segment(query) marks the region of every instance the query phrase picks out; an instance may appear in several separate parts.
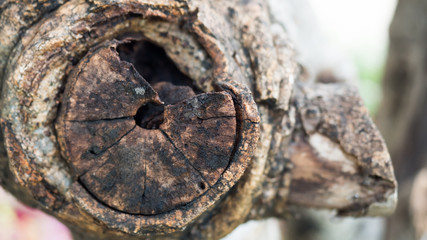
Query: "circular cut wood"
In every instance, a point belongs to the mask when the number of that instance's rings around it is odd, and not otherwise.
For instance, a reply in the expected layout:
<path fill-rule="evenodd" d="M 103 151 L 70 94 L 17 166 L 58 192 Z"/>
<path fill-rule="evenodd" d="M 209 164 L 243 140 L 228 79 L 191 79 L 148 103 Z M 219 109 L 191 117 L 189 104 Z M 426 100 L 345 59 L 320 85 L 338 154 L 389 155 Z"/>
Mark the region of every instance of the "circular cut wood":
<path fill-rule="evenodd" d="M 242 177 L 251 161 L 258 140 L 260 119 L 247 76 L 248 63 L 233 61 L 232 50 L 238 48 L 229 37 L 222 37 L 222 29 L 209 25 L 203 14 L 197 15 L 196 7 L 180 1 L 88 1 L 70 0 L 23 32 L 16 46 L 5 69 L 2 96 L 1 126 L 11 161 L 9 165 L 17 183 L 23 188 L 30 187 L 30 193 L 43 209 L 56 209 L 54 214 L 62 220 L 83 229 L 99 233 L 106 229 L 109 233 L 137 236 L 149 236 L 182 233 L 189 225 L 207 217 L 206 213 L 230 201 L 230 191 Z M 248 210 L 249 205 L 241 204 Z"/>
<path fill-rule="evenodd" d="M 384 214 L 394 207 L 396 185 L 388 153 L 383 140 L 370 119 L 357 94 L 340 84 L 293 84 L 299 79 L 300 70 L 286 32 L 270 13 L 267 2 L 258 0 L 236 1 L 128 0 L 38 0 L 24 1 L 6 0 L 0 4 L 0 33 L 0 116 L 0 172 L 1 184 L 25 202 L 48 212 L 70 226 L 76 239 L 220 239 L 240 224 L 251 219 L 286 216 L 294 206 L 335 209 L 339 215 Z M 326 156 L 325 149 L 340 153 Z"/>
<path fill-rule="evenodd" d="M 59 116 L 58 133 L 64 155 L 74 170 L 81 184 L 98 200 L 113 208 L 127 213 L 149 215 L 163 213 L 188 203 L 207 191 L 216 183 L 229 164 L 236 136 L 236 113 L 231 95 L 225 92 L 204 93 L 199 95 L 189 94 L 189 87 L 177 86 L 167 82 L 160 82 L 155 85 L 165 98 L 166 103 L 161 101 L 158 94 L 148 82 L 137 72 L 132 64 L 121 60 L 115 48 L 115 42 L 110 46 L 101 47 L 87 54 L 69 77 L 63 100 L 63 108 Z M 158 126 L 143 127 L 137 120 L 145 118 L 151 121 L 158 120 Z M 169 100 L 174 95 L 182 95 L 191 97 L 179 102 Z M 159 107 L 161 111 L 153 111 L 150 105 Z M 170 105 L 166 102 L 177 102 Z"/>

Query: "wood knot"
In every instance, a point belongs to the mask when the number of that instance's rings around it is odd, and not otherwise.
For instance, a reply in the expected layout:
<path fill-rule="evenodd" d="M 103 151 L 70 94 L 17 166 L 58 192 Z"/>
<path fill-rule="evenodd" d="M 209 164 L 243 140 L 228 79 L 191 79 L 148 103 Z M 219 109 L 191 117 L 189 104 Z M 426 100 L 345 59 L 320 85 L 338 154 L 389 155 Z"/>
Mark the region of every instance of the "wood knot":
<path fill-rule="evenodd" d="M 191 83 L 156 46 L 142 42 L 140 46 L 111 42 L 88 53 L 75 68 L 69 77 L 63 97 L 57 128 L 62 153 L 69 163 L 79 181 L 94 198 L 112 208 L 126 213 L 147 215 L 160 214 L 188 204 L 209 190 L 214 186 L 231 162 L 237 132 L 236 113 L 232 96 L 224 91 L 220 92 L 204 93 L 194 88 Z M 130 47 L 139 49 L 133 53 L 128 51 Z"/>

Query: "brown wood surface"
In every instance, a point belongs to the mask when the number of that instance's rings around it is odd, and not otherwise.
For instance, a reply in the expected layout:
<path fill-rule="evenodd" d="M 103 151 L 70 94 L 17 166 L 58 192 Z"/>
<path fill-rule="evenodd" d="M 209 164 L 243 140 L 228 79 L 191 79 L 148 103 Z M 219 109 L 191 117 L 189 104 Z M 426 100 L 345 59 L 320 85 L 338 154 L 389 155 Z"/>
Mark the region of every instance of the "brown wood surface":
<path fill-rule="evenodd" d="M 284 28 L 271 16 L 267 2 L 259 0 L 240 1 L 108 0 L 81 0 L 47 1 L 2 1 L 0 5 L 0 53 L 1 105 L 0 165 L 2 185 L 22 200 L 55 216 L 69 226 L 77 239 L 219 239 L 247 220 L 274 216 L 286 218 L 295 206 L 337 210 L 339 215 L 387 215 L 394 210 L 396 184 L 386 146 L 356 92 L 347 86 L 339 83 L 317 84 L 304 83 L 295 56 L 295 52 Z"/>
<path fill-rule="evenodd" d="M 118 43 L 111 43 L 87 54 L 70 75 L 62 102 L 63 106 L 57 122 L 57 129 L 64 156 L 70 163 L 82 185 L 99 200 L 115 209 L 132 214 L 154 215 L 170 211 L 177 207 L 187 204 L 207 191 L 215 184 L 229 165 L 236 136 L 236 114 L 232 97 L 225 92 L 201 94 L 195 96 L 190 86 L 189 98 L 177 101 L 171 97 L 187 92 L 185 88 L 177 86 L 167 79 L 156 83 L 162 98 L 157 93 L 151 86 L 152 82 L 151 77 L 146 81 L 130 63 L 120 60 L 119 55 L 115 48 Z M 146 106 L 160 106 L 163 111 L 152 113 Z M 157 119 L 159 126 L 154 127 L 152 119 Z M 138 123 L 139 119 L 148 123 Z M 175 102 L 171 105 L 165 102 Z"/>

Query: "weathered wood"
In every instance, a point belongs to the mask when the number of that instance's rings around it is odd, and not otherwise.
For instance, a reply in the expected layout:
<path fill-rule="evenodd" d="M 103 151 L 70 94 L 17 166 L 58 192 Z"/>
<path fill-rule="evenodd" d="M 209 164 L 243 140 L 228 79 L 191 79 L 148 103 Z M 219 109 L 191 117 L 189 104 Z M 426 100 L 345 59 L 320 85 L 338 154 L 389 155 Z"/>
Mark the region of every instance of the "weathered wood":
<path fill-rule="evenodd" d="M 231 1 L 96 0 L 90 1 L 72 0 L 58 6 L 50 16 L 35 10 L 41 20 L 27 25 L 13 47 L 4 36 L 15 36 L 17 30 L 0 30 L 0 46 L 6 49 L 8 62 L 4 67 L 1 119 L 5 149 L 1 151 L 2 179 L 14 179 L 1 183 L 25 201 L 34 204 L 65 222 L 74 231 L 76 238 L 91 239 L 142 238 L 219 239 L 247 220 L 272 216 L 285 218 L 293 205 L 337 210 L 342 215 L 378 215 L 390 213 L 394 209 L 396 184 L 386 146 L 356 92 L 341 84 L 305 84 L 299 81 L 299 68 L 285 31 L 270 15 L 267 3 L 261 0 Z M 16 13 L 14 0 L 1 5 L 6 20 Z"/>
<path fill-rule="evenodd" d="M 296 103 L 300 118 L 299 130 L 295 131 L 294 139 L 290 142 L 289 149 L 291 159 L 294 165 L 288 202 L 309 207 L 334 209 L 341 215 L 370 215 L 374 216 L 391 214 L 397 202 L 397 195 L 390 156 L 379 132 L 374 126 L 362 101 L 355 90 L 343 83 L 317 84 L 310 86 L 304 86 L 297 92 Z"/>
<path fill-rule="evenodd" d="M 115 209 L 132 214 L 154 215 L 170 211 L 179 206 L 187 205 L 213 187 L 229 165 L 236 136 L 236 112 L 231 95 L 225 92 L 201 94 L 171 105 L 165 103 L 151 86 L 151 77 L 146 81 L 138 73 L 131 64 L 120 60 L 115 48 L 118 43 L 111 43 L 106 46 L 89 53 L 71 73 L 65 90 L 62 109 L 57 122 L 57 132 L 63 155 L 75 171 L 76 176 L 85 188 L 99 200 Z M 181 88 L 174 88 L 172 83 L 163 81 L 157 83 L 157 88 L 167 91 L 161 95 L 166 95 L 167 102 L 174 101 L 171 96 L 184 94 Z M 144 123 L 144 116 L 137 116 L 138 110 L 149 105 L 157 105 L 163 109 L 154 116 L 150 116 L 150 111 L 139 112 L 149 119 L 148 123 Z M 170 84 L 169 88 L 162 87 L 161 83 Z M 157 128 L 153 124 L 153 118 L 157 118 Z M 143 123 L 137 123 L 140 118 Z"/>

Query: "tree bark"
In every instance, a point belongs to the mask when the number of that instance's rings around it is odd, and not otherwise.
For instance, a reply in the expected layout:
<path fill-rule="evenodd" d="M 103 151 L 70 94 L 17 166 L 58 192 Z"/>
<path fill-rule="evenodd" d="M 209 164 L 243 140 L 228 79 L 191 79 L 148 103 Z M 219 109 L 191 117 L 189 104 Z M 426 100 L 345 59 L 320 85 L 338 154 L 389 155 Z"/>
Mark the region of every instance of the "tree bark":
<path fill-rule="evenodd" d="M 77 239 L 152 239 L 219 239 L 247 220 L 269 217 L 286 218 L 294 207 L 333 209 L 340 215 L 364 216 L 391 214 L 396 203 L 396 183 L 387 148 L 356 91 L 342 82 L 312 83 L 304 82 L 285 29 L 271 16 L 268 4 L 261 0 L 239 1 L 90 0 L 47 1 L 0 2 L 0 48 L 4 54 L 0 55 L 1 102 L 1 143 L 0 158 L 2 185 L 20 199 L 53 215 L 69 226 Z"/>

